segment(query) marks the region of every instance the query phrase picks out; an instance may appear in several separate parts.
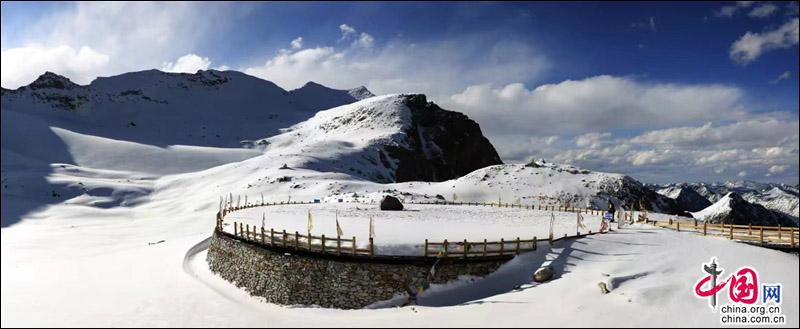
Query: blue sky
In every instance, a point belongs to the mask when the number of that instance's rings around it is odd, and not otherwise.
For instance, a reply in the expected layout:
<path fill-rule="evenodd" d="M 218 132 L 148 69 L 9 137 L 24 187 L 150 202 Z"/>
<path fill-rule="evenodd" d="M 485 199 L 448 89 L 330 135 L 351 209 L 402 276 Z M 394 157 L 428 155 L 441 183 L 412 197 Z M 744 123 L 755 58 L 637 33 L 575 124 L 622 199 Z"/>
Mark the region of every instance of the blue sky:
<path fill-rule="evenodd" d="M 188 72 L 209 68 L 235 69 L 276 82 L 289 90 L 311 80 L 342 89 L 364 84 L 376 93 L 422 92 L 445 107 L 467 113 L 480 123 L 506 161 L 524 161 L 531 157 L 543 157 L 594 168 L 627 173 L 647 181 L 748 179 L 798 183 L 798 60 L 796 3 L 783 2 L 521 3 L 341 3 L 132 3 L 118 4 L 2 2 L 3 87 L 13 88 L 31 81 L 45 69 L 61 73 L 83 84 L 95 77 L 151 68 Z M 770 136 L 758 132 L 774 130 Z"/>

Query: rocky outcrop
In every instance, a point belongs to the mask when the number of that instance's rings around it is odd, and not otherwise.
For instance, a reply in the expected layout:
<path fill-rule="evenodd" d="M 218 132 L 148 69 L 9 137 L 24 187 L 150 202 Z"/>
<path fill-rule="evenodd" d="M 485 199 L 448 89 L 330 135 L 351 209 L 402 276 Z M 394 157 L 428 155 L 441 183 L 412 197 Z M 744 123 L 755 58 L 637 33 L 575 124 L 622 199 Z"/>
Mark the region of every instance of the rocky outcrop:
<path fill-rule="evenodd" d="M 391 146 L 385 148 L 390 157 L 399 161 L 396 171 L 395 182 L 416 181 L 443 181 L 460 177 L 480 168 L 503 163 L 488 138 L 484 137 L 478 124 L 463 114 L 456 112 L 444 110 L 435 104 L 427 101 L 425 95 L 408 95 L 405 101 L 411 112 L 411 124 L 409 129 L 405 131 L 411 148 Z"/>
<path fill-rule="evenodd" d="M 380 210 L 387 211 L 402 211 L 404 207 L 400 200 L 392 196 L 388 195 L 384 196 L 380 203 Z"/>

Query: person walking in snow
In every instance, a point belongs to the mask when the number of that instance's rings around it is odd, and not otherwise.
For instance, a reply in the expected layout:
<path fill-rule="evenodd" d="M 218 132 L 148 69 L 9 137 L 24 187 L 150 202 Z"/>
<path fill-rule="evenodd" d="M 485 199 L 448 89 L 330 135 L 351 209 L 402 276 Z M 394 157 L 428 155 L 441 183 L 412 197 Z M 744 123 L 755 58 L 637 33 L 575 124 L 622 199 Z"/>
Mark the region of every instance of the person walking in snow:
<path fill-rule="evenodd" d="M 611 217 L 610 221 L 613 222 L 614 222 L 615 214 L 615 207 L 612 201 L 610 200 L 609 199 L 608 209 L 608 213 L 612 214 L 611 215 Z"/>

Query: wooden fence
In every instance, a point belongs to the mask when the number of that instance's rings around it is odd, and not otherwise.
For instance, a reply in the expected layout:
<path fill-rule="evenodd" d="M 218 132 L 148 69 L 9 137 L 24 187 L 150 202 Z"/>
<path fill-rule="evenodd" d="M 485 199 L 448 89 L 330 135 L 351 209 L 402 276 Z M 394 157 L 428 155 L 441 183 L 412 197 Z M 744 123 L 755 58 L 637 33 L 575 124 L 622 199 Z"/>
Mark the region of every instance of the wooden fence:
<path fill-rule="evenodd" d="M 713 224 L 705 222 L 700 222 L 696 220 L 675 220 L 671 218 L 665 221 L 648 220 L 647 222 L 656 226 L 681 231 L 689 231 L 708 236 L 721 236 L 726 238 L 763 246 L 769 246 L 788 247 L 792 249 L 800 247 L 800 230 L 796 227 L 766 226 L 719 224 Z"/>
<path fill-rule="evenodd" d="M 327 254 L 364 256 L 371 257 L 375 256 L 373 238 L 368 238 L 368 244 L 366 248 L 358 248 L 355 235 L 350 238 L 318 236 L 283 230 L 278 231 L 273 228 L 259 227 L 233 221 L 233 236 L 246 241 L 266 246 L 287 248 L 297 250 Z M 469 241 L 465 240 L 454 242 L 445 241 L 439 242 L 433 242 L 426 239 L 424 245 L 423 257 L 448 258 L 469 258 L 514 256 L 522 253 L 536 250 L 540 241 L 535 236 L 527 240 L 518 238 L 510 240 L 500 239 L 500 241 Z M 602 214 L 601 210 L 581 208 L 570 208 L 547 205 L 526 205 L 507 203 L 421 202 L 414 204 L 465 205 L 544 210 L 549 211 L 564 211 L 587 214 Z M 228 234 L 223 229 L 225 222 L 225 216 L 235 211 L 257 207 L 283 205 L 312 204 L 316 202 L 306 202 L 300 201 L 267 203 L 263 202 L 241 205 L 231 203 L 223 208 L 217 213 L 216 230 Z M 582 237 L 595 234 L 590 230 L 583 235 L 578 232 L 573 236 L 564 235 L 558 238 L 550 237 L 544 240 L 550 243 L 565 239 Z M 631 219 L 634 214 L 630 212 Z"/>
<path fill-rule="evenodd" d="M 340 236 L 332 237 L 327 237 L 324 234 L 319 236 L 301 234 L 297 231 L 290 233 L 285 230 L 277 231 L 272 228 L 268 230 L 264 227 L 257 227 L 237 222 L 233 222 L 234 231 L 233 235 L 247 241 L 267 246 L 286 248 L 311 252 L 325 253 L 340 255 L 357 255 L 374 256 L 374 243 L 373 238 L 368 238 L 368 245 L 366 249 L 358 248 L 356 237 L 344 238 Z"/>

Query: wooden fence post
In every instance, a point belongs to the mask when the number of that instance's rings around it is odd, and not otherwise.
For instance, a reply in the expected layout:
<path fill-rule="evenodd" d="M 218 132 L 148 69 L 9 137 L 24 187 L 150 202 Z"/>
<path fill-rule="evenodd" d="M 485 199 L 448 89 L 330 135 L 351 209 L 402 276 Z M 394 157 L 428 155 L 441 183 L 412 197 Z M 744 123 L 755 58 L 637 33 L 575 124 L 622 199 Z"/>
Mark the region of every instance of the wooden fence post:
<path fill-rule="evenodd" d="M 463 242 L 463 257 L 466 258 L 468 257 L 468 244 L 467 239 L 464 239 Z"/>
<path fill-rule="evenodd" d="M 795 241 L 794 236 L 794 229 L 791 229 L 790 232 L 790 239 L 791 247 L 794 248 Z"/>
<path fill-rule="evenodd" d="M 274 229 L 272 228 L 270 228 L 270 245 L 273 246 L 274 246 Z"/>
<path fill-rule="evenodd" d="M 443 246 L 444 252 L 443 256 L 446 257 L 447 257 L 448 251 L 448 242 L 446 238 L 443 242 Z"/>
<path fill-rule="evenodd" d="M 325 247 L 326 239 L 324 234 L 322 234 L 321 239 L 321 251 L 324 255 L 326 247 L 326 245 Z"/>
<path fill-rule="evenodd" d="M 677 233 L 678 232 L 680 232 L 680 222 L 676 222 Z"/>
<path fill-rule="evenodd" d="M 782 239 L 782 228 L 780 224 L 778 227 L 778 238 L 779 244 Z"/>
<path fill-rule="evenodd" d="M 234 236 L 238 236 L 238 223 L 234 221 Z"/>
<path fill-rule="evenodd" d="M 266 237 L 265 239 L 265 230 L 264 226 L 261 226 L 261 242 L 262 244 L 266 244 L 265 241 Z"/>
<path fill-rule="evenodd" d="M 516 249 L 515 251 L 516 255 L 519 255 L 520 249 L 520 239 L 521 238 L 517 237 L 516 242 Z"/>
<path fill-rule="evenodd" d="M 482 256 L 484 256 L 485 257 L 487 253 L 487 239 L 484 239 L 483 246 L 483 252 Z"/>
<path fill-rule="evenodd" d="M 734 238 L 733 233 L 733 225 L 732 223 L 729 227 L 729 236 L 731 240 Z"/>
<path fill-rule="evenodd" d="M 760 243 L 763 247 L 764 243 L 763 226 L 759 228 L 760 232 Z"/>
<path fill-rule="evenodd" d="M 500 250 L 499 252 L 500 256 L 503 256 L 504 251 L 504 247 L 505 243 L 503 238 L 501 238 L 500 241 Z"/>
<path fill-rule="evenodd" d="M 428 255 L 428 250 L 429 244 L 428 239 L 425 239 L 424 256 L 425 257 L 429 256 Z"/>
<path fill-rule="evenodd" d="M 749 223 L 748 226 L 748 235 L 752 235 L 752 223 Z"/>
<path fill-rule="evenodd" d="M 295 232 L 294 247 L 295 250 L 299 250 L 299 233 L 300 232 L 296 231 Z"/>
<path fill-rule="evenodd" d="M 372 257 L 373 257 L 374 253 L 374 246 L 373 239 L 371 236 L 369 239 L 369 256 Z"/>
<path fill-rule="evenodd" d="M 286 245 L 287 238 L 287 234 L 285 230 L 285 229 L 281 232 L 283 233 L 282 238 L 283 238 L 282 245 L 285 249 Z"/>
<path fill-rule="evenodd" d="M 703 227 L 703 235 L 706 236 L 707 234 L 707 222 L 705 221 L 702 223 L 704 224 Z"/>
<path fill-rule="evenodd" d="M 534 235 L 532 245 L 532 249 L 535 250 L 537 249 L 537 237 L 535 236 Z"/>

